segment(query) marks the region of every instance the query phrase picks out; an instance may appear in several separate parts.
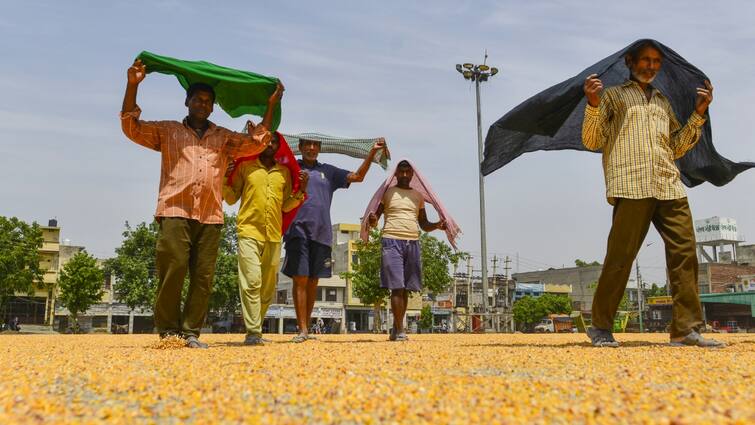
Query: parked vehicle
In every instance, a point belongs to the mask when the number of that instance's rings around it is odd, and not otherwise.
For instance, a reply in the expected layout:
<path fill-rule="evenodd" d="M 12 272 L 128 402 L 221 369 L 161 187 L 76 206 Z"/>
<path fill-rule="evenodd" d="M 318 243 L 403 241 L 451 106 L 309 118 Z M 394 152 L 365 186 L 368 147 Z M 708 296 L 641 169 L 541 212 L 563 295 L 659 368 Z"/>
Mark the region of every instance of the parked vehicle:
<path fill-rule="evenodd" d="M 543 318 L 539 324 L 534 327 L 535 332 L 546 333 L 555 333 L 572 332 L 574 327 L 572 319 L 569 315 L 550 314 L 547 318 Z"/>

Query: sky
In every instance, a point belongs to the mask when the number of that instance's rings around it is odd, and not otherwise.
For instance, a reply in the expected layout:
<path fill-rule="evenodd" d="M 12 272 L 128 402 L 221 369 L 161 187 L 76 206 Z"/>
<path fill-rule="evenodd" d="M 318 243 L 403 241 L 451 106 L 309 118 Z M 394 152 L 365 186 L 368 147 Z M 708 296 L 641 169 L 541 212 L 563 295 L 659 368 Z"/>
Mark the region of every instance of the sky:
<path fill-rule="evenodd" d="M 288 133 L 315 132 L 348 137 L 385 137 L 394 158 L 409 157 L 416 163 L 462 228 L 460 248 L 471 253 L 479 270 L 480 238 L 474 86 L 457 74 L 455 63 L 480 63 L 487 49 L 488 63 L 501 71 L 482 87 L 483 136 L 493 122 L 527 98 L 569 77 L 640 38 L 657 38 L 704 71 L 716 86 L 710 111 L 715 146 L 722 155 L 736 161 L 755 160 L 750 112 L 755 95 L 755 3 L 744 1 L 712 1 L 607 3 L 565 1 L 291 2 L 246 2 L 140 1 L 118 2 L 70 1 L 7 1 L 0 19 L 0 91 L 6 100 L 0 104 L 0 214 L 43 223 L 57 217 L 64 238 L 101 258 L 111 257 L 121 242 L 125 223 L 149 222 L 155 209 L 159 179 L 160 155 L 131 142 L 122 134 L 118 117 L 129 65 L 141 50 L 184 59 L 201 60 L 278 77 L 286 84 L 281 130 Z M 599 155 L 585 152 L 559 151 L 526 154 L 486 178 L 488 260 L 511 256 L 513 272 L 574 265 L 574 259 L 603 261 L 610 219 Z M 736 218 L 742 236 L 755 243 L 755 171 L 748 171 L 722 188 L 706 184 L 687 190 L 694 219 L 716 216 Z M 186 115 L 181 88 L 173 76 L 150 74 L 140 86 L 138 102 L 146 120 L 181 119 Z M 385 178 L 385 172 L 375 165 L 364 182 L 334 195 L 332 222 L 357 222 L 374 191 Z M 663 243 L 652 228 L 639 255 L 644 281 L 665 282 Z M 217 107 L 211 120 L 232 129 L 241 129 L 246 118 L 232 119 Z M 321 155 L 321 160 L 355 171 L 361 161 L 336 155 Z"/>

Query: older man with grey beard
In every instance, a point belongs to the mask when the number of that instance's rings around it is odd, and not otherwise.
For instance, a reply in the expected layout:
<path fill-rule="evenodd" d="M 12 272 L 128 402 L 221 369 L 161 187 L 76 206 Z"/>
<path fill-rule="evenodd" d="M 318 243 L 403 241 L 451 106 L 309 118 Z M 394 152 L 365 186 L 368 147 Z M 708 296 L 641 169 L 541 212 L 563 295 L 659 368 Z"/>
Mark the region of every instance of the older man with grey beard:
<path fill-rule="evenodd" d="M 706 80 L 704 88 L 698 88 L 695 109 L 684 126 L 679 123 L 668 99 L 650 84 L 662 67 L 663 53 L 651 40 L 636 46 L 626 54 L 625 61 L 631 73 L 630 79 L 620 85 L 603 90 L 603 84 L 594 73 L 584 82 L 584 91 L 587 98 L 582 136 L 584 146 L 592 151 L 602 150 L 608 202 L 613 206 L 613 216 L 604 264 L 592 306 L 592 327 L 588 331 L 592 344 L 599 347 L 615 347 L 619 345 L 612 335 L 614 317 L 626 287 L 632 264 L 652 222 L 664 241 L 670 287 L 673 300 L 673 314 L 670 329 L 671 344 L 677 346 L 720 347 L 723 343 L 702 337 L 696 330 L 704 323 L 697 289 L 698 266 L 691 212 L 675 161 L 685 155 L 699 140 L 707 109 L 712 100 L 713 86 Z"/>

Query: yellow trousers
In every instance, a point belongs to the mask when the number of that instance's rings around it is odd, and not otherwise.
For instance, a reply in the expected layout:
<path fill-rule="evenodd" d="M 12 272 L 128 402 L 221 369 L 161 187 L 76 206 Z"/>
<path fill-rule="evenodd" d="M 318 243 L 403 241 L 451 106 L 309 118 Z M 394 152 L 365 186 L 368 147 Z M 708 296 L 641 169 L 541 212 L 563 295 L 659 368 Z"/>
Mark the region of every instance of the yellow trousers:
<path fill-rule="evenodd" d="M 280 258 L 281 242 L 263 242 L 250 238 L 239 238 L 239 255 L 238 259 L 239 269 L 240 300 L 247 334 L 259 336 L 262 334 L 262 322 L 270 305 L 273 301 L 275 295 Z"/>

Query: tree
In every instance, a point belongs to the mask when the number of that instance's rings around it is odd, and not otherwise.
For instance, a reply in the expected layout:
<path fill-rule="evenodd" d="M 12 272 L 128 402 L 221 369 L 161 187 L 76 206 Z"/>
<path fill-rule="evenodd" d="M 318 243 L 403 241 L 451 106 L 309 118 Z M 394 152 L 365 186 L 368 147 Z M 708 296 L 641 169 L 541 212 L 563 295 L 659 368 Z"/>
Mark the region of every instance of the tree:
<path fill-rule="evenodd" d="M 655 283 L 653 283 L 651 287 L 647 292 L 647 296 L 650 297 L 664 296 L 668 295 L 667 288 L 664 284 L 664 286 L 660 286 Z"/>
<path fill-rule="evenodd" d="M 425 304 L 422 308 L 420 315 L 419 325 L 421 329 L 432 329 L 433 321 L 433 316 L 430 304 Z"/>
<path fill-rule="evenodd" d="M 341 273 L 340 277 L 351 281 L 354 295 L 359 298 L 362 303 L 366 305 L 372 305 L 375 313 L 375 330 L 382 333 L 382 322 L 380 318 L 380 313 L 390 293 L 389 289 L 380 288 L 381 244 L 381 232 L 376 229 L 371 229 L 369 237 L 369 241 L 365 242 L 361 240 L 356 241 L 356 253 L 357 261 L 352 263 L 352 271 Z"/>
<path fill-rule="evenodd" d="M 219 249 L 210 301 L 210 309 L 220 315 L 225 316 L 232 315 L 240 309 L 240 303 L 238 269 L 238 240 L 236 226 L 237 215 L 224 215 L 224 224 L 221 235 L 221 239 Z"/>
<path fill-rule="evenodd" d="M 545 312 L 544 316 L 550 314 L 569 314 L 571 311 L 571 301 L 569 297 L 565 295 L 554 294 L 546 293 L 537 298 L 538 304 L 539 302 Z"/>
<path fill-rule="evenodd" d="M 594 261 L 590 263 L 587 263 L 587 262 L 580 259 L 576 259 L 574 264 L 578 267 L 582 267 L 599 266 L 602 264 L 597 261 Z"/>
<path fill-rule="evenodd" d="M 115 288 L 116 298 L 133 310 L 137 308 L 146 309 L 151 309 L 154 304 L 157 282 L 155 263 L 156 246 L 159 228 L 158 223 L 154 221 L 149 224 L 143 222 L 132 228 L 127 221 L 123 235 L 124 239 L 120 247 L 116 249 L 116 257 L 106 261 L 106 271 L 114 275 L 117 281 Z"/>
<path fill-rule="evenodd" d="M 526 296 L 516 301 L 513 306 L 514 321 L 524 325 L 525 329 L 530 329 L 543 318 L 550 314 L 567 314 L 571 312 L 571 302 L 567 295 L 544 294 L 539 297 Z"/>
<path fill-rule="evenodd" d="M 97 260 L 84 251 L 76 254 L 61 270 L 58 282 L 60 290 L 59 300 L 68 310 L 73 320 L 73 328 L 76 333 L 79 329 L 78 320 L 79 314 L 86 311 L 90 306 L 100 301 L 103 294 L 104 271 L 97 265 Z"/>
<path fill-rule="evenodd" d="M 34 282 L 42 282 L 43 274 L 40 265 L 39 250 L 42 246 L 43 242 L 42 230 L 37 223 L 28 224 L 15 217 L 7 218 L 0 215 L 0 317 L 4 317 L 5 306 L 8 299 L 18 293 L 25 293 L 31 296 L 34 291 Z"/>
<path fill-rule="evenodd" d="M 420 237 L 422 268 L 422 280 L 423 286 L 428 292 L 435 293 L 440 293 L 446 290 L 454 279 L 449 271 L 449 265 L 457 266 L 458 262 L 466 258 L 468 254 L 464 252 L 456 252 L 445 242 L 427 233 L 423 232 Z"/>

